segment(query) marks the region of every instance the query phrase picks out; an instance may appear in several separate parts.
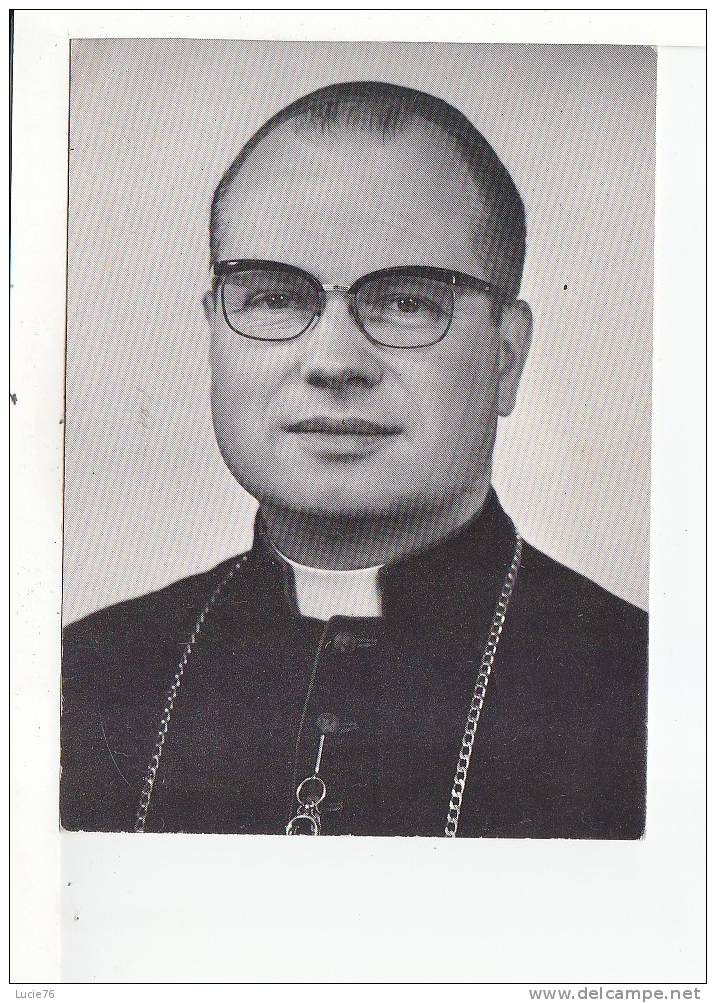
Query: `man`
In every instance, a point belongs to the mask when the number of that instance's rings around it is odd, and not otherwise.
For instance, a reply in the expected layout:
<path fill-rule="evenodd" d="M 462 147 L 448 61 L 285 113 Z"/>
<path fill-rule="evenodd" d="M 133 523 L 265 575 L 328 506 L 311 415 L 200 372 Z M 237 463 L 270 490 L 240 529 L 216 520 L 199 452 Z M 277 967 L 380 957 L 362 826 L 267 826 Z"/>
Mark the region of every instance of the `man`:
<path fill-rule="evenodd" d="M 70 829 L 251 833 L 636 838 L 643 832 L 645 798 L 646 623 L 644 614 L 523 543 L 489 484 L 497 421 L 512 412 L 531 337 L 531 311 L 518 297 L 525 251 L 524 209 L 514 183 L 490 146 L 460 112 L 435 97 L 394 85 L 362 82 L 325 87 L 276 114 L 245 146 L 216 190 L 211 216 L 212 287 L 203 303 L 211 331 L 212 409 L 217 442 L 230 472 L 260 503 L 253 549 L 209 572 L 90 616 L 66 631 L 63 662 L 62 825 Z"/>

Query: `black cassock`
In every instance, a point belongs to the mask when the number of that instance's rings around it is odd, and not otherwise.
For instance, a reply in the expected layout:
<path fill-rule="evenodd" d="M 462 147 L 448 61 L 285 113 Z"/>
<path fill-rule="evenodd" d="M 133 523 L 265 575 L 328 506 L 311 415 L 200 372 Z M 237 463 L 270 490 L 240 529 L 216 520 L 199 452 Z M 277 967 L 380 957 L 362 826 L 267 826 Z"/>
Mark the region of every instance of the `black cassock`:
<path fill-rule="evenodd" d="M 167 728 L 146 820 L 146 831 L 217 833 L 281 833 L 296 810 L 295 785 L 313 772 L 323 723 L 332 722 L 324 740 L 320 771 L 327 793 L 320 807 L 322 834 L 442 836 L 469 705 L 494 612 L 515 548 L 515 530 L 492 491 L 480 515 L 444 544 L 380 571 L 383 618 L 334 617 L 327 623 L 299 616 L 290 572 L 263 537 L 259 522 L 253 549 L 211 606 L 191 647 Z M 647 615 L 525 544 L 476 736 L 460 817 L 458 836 L 513 837 L 636 838 L 643 833 L 645 812 Z M 169 693 L 202 610 L 237 561 L 233 559 L 208 572 L 94 614 L 66 628 L 63 642 L 61 823 L 69 830 L 132 831 Z"/>

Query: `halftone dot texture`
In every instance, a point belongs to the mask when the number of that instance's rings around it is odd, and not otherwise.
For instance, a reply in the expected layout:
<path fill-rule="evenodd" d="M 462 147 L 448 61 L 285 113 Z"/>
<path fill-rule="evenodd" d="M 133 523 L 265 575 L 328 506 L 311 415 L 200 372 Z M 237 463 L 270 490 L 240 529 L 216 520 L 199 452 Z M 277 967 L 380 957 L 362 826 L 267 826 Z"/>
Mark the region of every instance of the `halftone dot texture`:
<path fill-rule="evenodd" d="M 466 114 L 496 150 L 524 199 L 527 215 L 527 257 L 521 293 L 536 317 L 533 345 L 514 415 L 499 426 L 494 481 L 504 505 L 528 541 L 638 605 L 647 605 L 648 567 L 654 147 L 656 55 L 643 47 L 305 43 L 85 39 L 72 42 L 64 600 L 65 621 L 211 566 L 249 544 L 255 505 L 228 473 L 216 448 L 209 409 L 208 334 L 199 303 L 208 283 L 208 218 L 214 188 L 242 145 L 271 115 L 303 94 L 329 83 L 360 79 L 392 81 L 440 96 Z"/>

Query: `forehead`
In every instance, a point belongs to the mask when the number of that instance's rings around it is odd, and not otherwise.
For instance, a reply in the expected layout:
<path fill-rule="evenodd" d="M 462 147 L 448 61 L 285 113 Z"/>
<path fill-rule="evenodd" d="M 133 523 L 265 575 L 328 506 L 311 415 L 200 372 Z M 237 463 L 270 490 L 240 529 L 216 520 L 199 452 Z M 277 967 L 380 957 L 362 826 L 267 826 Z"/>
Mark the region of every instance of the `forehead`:
<path fill-rule="evenodd" d="M 482 203 L 469 170 L 442 139 L 417 125 L 386 138 L 363 130 L 339 130 L 327 135 L 287 123 L 260 141 L 242 166 L 220 207 L 217 242 L 220 259 L 255 258 L 284 261 L 307 269 L 325 281 L 346 281 L 372 270 L 404 264 L 427 264 L 474 273 L 481 268 L 480 244 L 475 235 Z"/>

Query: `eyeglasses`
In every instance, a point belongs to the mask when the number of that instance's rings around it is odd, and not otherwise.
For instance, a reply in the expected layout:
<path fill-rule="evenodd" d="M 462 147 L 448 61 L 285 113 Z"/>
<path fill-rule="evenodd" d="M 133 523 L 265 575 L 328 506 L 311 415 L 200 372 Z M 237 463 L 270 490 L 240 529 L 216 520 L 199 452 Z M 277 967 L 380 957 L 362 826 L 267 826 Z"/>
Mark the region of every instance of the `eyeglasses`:
<path fill-rule="evenodd" d="M 404 266 L 373 272 L 360 278 L 351 286 L 322 284 L 316 277 L 294 266 L 276 262 L 246 259 L 215 262 L 213 269 L 225 320 L 233 331 L 249 339 L 264 341 L 288 341 L 297 338 L 316 324 L 326 307 L 328 293 L 342 293 L 347 297 L 351 316 L 368 340 L 385 347 L 412 349 L 434 345 L 445 337 L 452 322 L 456 304 L 456 289 L 465 288 L 485 294 L 498 303 L 504 303 L 506 297 L 493 285 L 468 274 L 430 267 Z"/>

